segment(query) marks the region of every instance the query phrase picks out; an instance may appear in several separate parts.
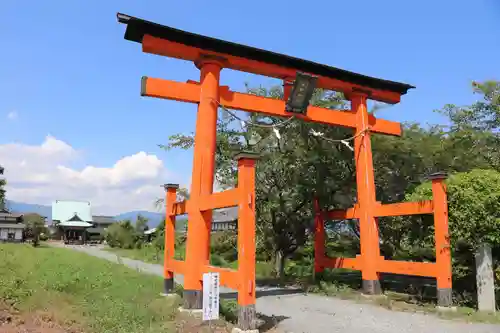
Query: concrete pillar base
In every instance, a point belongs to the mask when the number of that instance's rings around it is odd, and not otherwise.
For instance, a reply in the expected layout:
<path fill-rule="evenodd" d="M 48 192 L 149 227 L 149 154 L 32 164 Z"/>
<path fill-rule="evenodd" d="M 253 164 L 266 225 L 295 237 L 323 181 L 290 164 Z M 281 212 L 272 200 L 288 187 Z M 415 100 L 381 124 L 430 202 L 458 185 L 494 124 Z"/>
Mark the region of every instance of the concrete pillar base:
<path fill-rule="evenodd" d="M 258 329 L 250 330 L 243 330 L 239 328 L 233 328 L 231 332 L 232 333 L 259 333 L 259 330 Z"/>
<path fill-rule="evenodd" d="M 379 280 L 362 280 L 362 289 L 364 294 L 369 295 L 378 295 L 382 294 L 382 290 L 381 285 Z"/>
<path fill-rule="evenodd" d="M 187 309 L 183 307 L 179 307 L 178 310 L 180 313 L 184 313 L 189 314 L 195 316 L 200 316 L 200 318 L 203 314 L 203 310 L 201 309 Z"/>
<path fill-rule="evenodd" d="M 252 305 L 240 306 L 239 305 L 238 314 L 238 328 L 245 332 L 249 331 L 250 332 L 254 332 L 251 330 L 256 330 L 257 328 L 257 319 L 255 306 L 253 303 Z"/>
<path fill-rule="evenodd" d="M 453 306 L 446 306 L 448 307 L 440 306 L 436 306 L 436 308 L 438 311 L 445 312 L 455 312 L 457 311 L 457 307 Z"/>
<path fill-rule="evenodd" d="M 166 294 L 173 294 L 174 292 L 174 279 L 172 278 L 165 278 L 164 281 L 164 289 L 163 293 Z"/>
<path fill-rule="evenodd" d="M 203 303 L 203 294 L 201 290 L 184 290 L 183 295 L 183 308 L 187 310 L 191 310 L 202 309 Z"/>
<path fill-rule="evenodd" d="M 452 289 L 450 288 L 440 288 L 442 289 L 437 289 L 438 303 L 438 307 L 451 307 L 452 305 Z"/>

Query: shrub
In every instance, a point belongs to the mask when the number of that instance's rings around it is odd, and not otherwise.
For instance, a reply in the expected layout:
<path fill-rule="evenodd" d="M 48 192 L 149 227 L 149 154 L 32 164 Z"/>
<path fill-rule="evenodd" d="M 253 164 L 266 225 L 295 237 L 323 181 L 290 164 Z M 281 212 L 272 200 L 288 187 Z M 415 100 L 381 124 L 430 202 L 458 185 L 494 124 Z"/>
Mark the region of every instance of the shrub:
<path fill-rule="evenodd" d="M 121 248 L 130 249 L 136 247 L 137 236 L 133 226 L 130 221 L 126 220 L 127 221 L 122 221 L 113 224 L 106 230 L 106 234 L 105 238 L 107 243 L 110 247 L 117 247 Z"/>
<path fill-rule="evenodd" d="M 497 289 L 500 284 L 500 172 L 492 170 L 474 170 L 470 172 L 462 173 L 451 176 L 447 181 L 449 213 L 449 225 L 451 240 L 454 290 L 459 292 L 457 301 L 470 304 L 475 302 L 475 286 L 476 288 L 474 261 L 474 252 L 480 244 L 487 243 L 492 246 Z M 420 246 L 429 249 L 434 247 L 433 239 L 434 231 L 432 217 L 415 219 L 412 228 L 414 234 L 411 238 L 420 240 Z M 414 192 L 406 197 L 411 201 L 432 199 L 431 183 L 426 183 L 416 188 Z"/>
<path fill-rule="evenodd" d="M 475 248 L 482 243 L 488 243 L 495 247 L 500 246 L 500 172 L 492 170 L 474 170 L 470 172 L 462 173 L 451 176 L 447 181 L 449 213 L 449 225 L 452 244 L 456 246 L 459 242 L 463 242 Z M 414 189 L 416 190 L 406 198 L 412 201 L 428 199 L 432 199 L 432 191 L 430 183 L 426 183 Z"/>

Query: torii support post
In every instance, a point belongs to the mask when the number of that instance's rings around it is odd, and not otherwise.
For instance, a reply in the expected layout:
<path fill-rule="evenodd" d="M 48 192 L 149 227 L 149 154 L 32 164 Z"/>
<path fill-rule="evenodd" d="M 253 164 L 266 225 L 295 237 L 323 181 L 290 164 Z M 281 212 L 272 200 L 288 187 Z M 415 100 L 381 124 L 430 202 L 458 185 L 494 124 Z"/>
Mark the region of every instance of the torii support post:
<path fill-rule="evenodd" d="M 251 330 L 256 329 L 256 311 L 255 304 L 256 300 L 255 287 L 255 270 L 256 250 L 255 233 L 256 229 L 255 212 L 255 163 L 259 156 L 254 153 L 243 152 L 234 157 L 238 162 L 238 199 L 239 203 L 238 208 L 238 278 L 239 282 L 238 295 L 238 303 L 239 307 L 238 316 L 238 325 L 241 330 Z"/>
<path fill-rule="evenodd" d="M 212 266 L 207 261 L 196 270 L 192 269 L 193 264 L 192 257 L 186 257 L 186 261 L 175 260 L 173 255 L 167 255 L 173 251 L 173 228 L 165 229 L 171 231 L 166 236 L 171 240 L 169 249 L 166 253 L 164 265 L 167 276 L 173 276 L 173 272 L 184 274 L 185 278 L 190 275 L 195 275 L 195 280 L 202 280 L 202 274 L 206 272 L 218 272 L 220 276 L 220 282 L 222 286 L 237 290 L 239 307 L 238 318 L 238 326 L 244 330 L 256 329 L 255 290 L 255 254 L 256 250 L 255 239 L 255 164 L 258 157 L 253 153 L 244 152 L 234 156 L 238 164 L 238 183 L 236 188 L 208 195 L 200 196 L 198 201 L 173 202 L 175 189 L 170 189 L 170 195 L 167 194 L 167 223 L 172 222 L 176 215 L 199 212 L 203 213 L 214 209 L 238 206 L 238 269 L 234 270 Z M 192 293 L 184 296 L 184 307 L 186 307 L 186 298 L 190 296 L 191 304 L 197 304 L 200 300 L 194 297 Z M 188 238 L 188 243 L 193 242 L 193 238 Z M 192 307 L 188 309 L 197 309 Z"/>
<path fill-rule="evenodd" d="M 445 180 L 447 176 L 443 173 L 437 173 L 428 177 L 432 182 L 433 199 L 427 201 L 386 204 L 375 202 L 372 206 L 372 215 L 375 221 L 377 217 L 419 215 L 425 214 L 434 216 L 436 262 L 411 262 L 388 260 L 380 256 L 377 248 L 375 255 L 369 257 L 373 262 L 367 264 L 366 253 L 362 253 L 354 258 L 330 258 L 326 256 L 324 249 L 324 241 L 325 237 L 324 226 L 325 220 L 340 220 L 359 219 L 361 228 L 361 220 L 366 214 L 357 203 L 353 208 L 323 211 L 315 198 L 315 227 L 316 231 L 315 248 L 315 274 L 320 273 L 326 268 L 343 268 L 362 271 L 364 292 L 368 292 L 366 286 L 370 284 L 366 282 L 365 276 L 369 274 L 388 273 L 436 278 L 437 285 L 438 307 L 452 307 L 452 272 L 450 246 L 450 242 L 448 230 L 448 207 Z M 360 243 L 364 244 L 366 237 L 365 228 L 360 231 Z M 364 273 L 368 266 L 368 274 Z M 367 247 L 373 245 L 368 243 Z"/>
<path fill-rule="evenodd" d="M 174 215 L 166 214 L 165 218 L 164 245 L 164 295 L 170 295 L 174 293 L 174 272 L 168 268 L 167 262 L 174 259 L 175 251 L 175 228 L 176 216 Z M 166 212 L 172 211 L 174 203 L 176 202 L 177 192 L 179 185 L 177 184 L 165 184 L 164 187 L 166 193 L 165 202 L 166 208 Z"/>
<path fill-rule="evenodd" d="M 438 173 L 428 176 L 432 182 L 432 186 L 434 209 L 435 243 L 437 274 L 437 285 L 438 305 L 444 307 L 448 307 L 452 305 L 452 269 L 450 245 L 450 241 L 448 227 L 448 206 L 445 181 L 447 177 L 447 173 Z"/>
<path fill-rule="evenodd" d="M 324 267 L 322 263 L 323 259 L 326 255 L 325 250 L 325 242 L 326 238 L 324 220 L 322 214 L 321 208 L 317 196 L 314 199 L 314 223 L 315 227 L 314 242 L 314 278 L 316 278 L 318 274 L 324 272 Z"/>

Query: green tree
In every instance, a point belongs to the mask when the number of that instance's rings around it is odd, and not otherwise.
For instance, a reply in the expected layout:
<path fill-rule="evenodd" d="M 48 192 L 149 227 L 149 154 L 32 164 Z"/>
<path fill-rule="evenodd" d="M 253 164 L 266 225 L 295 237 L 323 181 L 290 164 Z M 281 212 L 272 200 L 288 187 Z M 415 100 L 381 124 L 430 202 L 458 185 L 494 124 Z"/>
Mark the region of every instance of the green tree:
<path fill-rule="evenodd" d="M 41 234 L 49 232 L 45 226 L 45 219 L 41 215 L 34 213 L 30 213 L 23 216 L 26 227 L 25 232 L 25 236 L 32 239 L 32 243 L 34 247 L 39 246 L 40 242 L 40 238 Z"/>
<path fill-rule="evenodd" d="M 107 244 L 111 247 L 117 247 L 121 248 L 130 249 L 134 248 L 136 244 L 136 232 L 135 228 L 130 220 L 126 220 L 114 223 L 107 228 L 105 237 Z"/>
<path fill-rule="evenodd" d="M 6 199 L 5 192 L 6 194 L 5 187 L 7 183 L 5 178 L 0 178 L 0 209 L 5 210 L 6 208 Z M 0 175 L 3 175 L 4 173 L 4 169 L 1 165 L 0 167 Z"/>
<path fill-rule="evenodd" d="M 460 171 L 469 171 L 473 168 L 491 168 L 496 170 L 500 170 L 500 151 L 498 147 L 500 144 L 500 81 L 487 81 L 483 82 L 473 82 L 472 87 L 474 92 L 483 98 L 469 106 L 457 106 L 450 103 L 438 112 L 448 117 L 451 123 L 447 130 L 447 136 L 444 149 L 452 154 L 456 156 L 451 167 Z"/>
<path fill-rule="evenodd" d="M 424 176 L 437 171 L 446 171 L 451 174 L 458 172 L 468 172 L 476 168 L 489 169 L 500 171 L 500 153 L 498 105 L 499 82 L 473 83 L 474 92 L 483 98 L 469 106 L 458 107 L 450 104 L 437 111 L 449 118 L 449 124 L 445 126 L 435 125 L 425 128 L 417 124 L 404 124 L 403 137 L 373 136 L 374 165 L 376 174 L 377 198 L 383 202 L 397 202 L 403 200 L 406 193 L 411 192 L 421 183 Z M 402 247 L 402 243 L 406 238 L 407 231 L 417 227 L 412 223 L 412 219 L 390 218 L 382 218 L 379 224 L 384 255 L 391 257 L 406 252 L 405 256 L 426 256 L 433 253 L 418 246 L 409 253 L 410 249 Z M 414 239 L 417 243 L 419 238 Z"/>
<path fill-rule="evenodd" d="M 141 215 L 138 215 L 135 224 L 135 246 L 138 248 L 142 247 L 143 244 L 145 239 L 144 232 L 149 229 L 148 223 L 149 219 Z"/>
<path fill-rule="evenodd" d="M 446 105 L 443 109 L 439 111 L 449 117 L 452 123 L 452 130 L 467 129 L 472 129 L 480 131 L 492 131 L 500 129 L 500 81 L 485 81 L 483 82 L 473 82 L 472 86 L 474 93 L 478 94 L 483 98 L 469 106 L 462 107 L 451 104 Z"/>
<path fill-rule="evenodd" d="M 137 233 L 141 233 L 141 234 L 149 228 L 148 225 L 149 219 L 139 214 L 137 217 L 135 224 L 135 229 Z"/>

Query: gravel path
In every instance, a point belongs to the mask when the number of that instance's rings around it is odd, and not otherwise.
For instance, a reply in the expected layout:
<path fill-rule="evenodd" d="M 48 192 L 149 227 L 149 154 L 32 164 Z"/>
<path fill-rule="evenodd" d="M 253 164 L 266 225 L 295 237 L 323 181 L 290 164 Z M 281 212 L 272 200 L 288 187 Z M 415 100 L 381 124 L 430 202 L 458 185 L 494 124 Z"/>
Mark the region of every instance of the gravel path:
<path fill-rule="evenodd" d="M 275 316 L 279 321 L 278 328 L 285 333 L 329 333 L 333 332 L 364 333 L 429 333 L 433 332 L 446 333 L 500 333 L 500 325 L 472 324 L 443 320 L 431 315 L 391 311 L 377 306 L 366 304 L 360 304 L 350 301 L 310 294 L 298 293 L 278 296 L 280 289 L 261 289 L 257 290 L 257 311 L 267 316 Z M 68 247 L 88 254 L 115 262 L 119 262 L 131 268 L 146 273 L 162 276 L 164 267 L 118 256 L 110 252 L 104 251 L 98 247 L 86 246 L 69 246 L 53 243 L 52 245 Z M 221 288 L 222 297 L 234 292 L 226 288 Z M 182 276 L 176 276 L 176 282 L 182 285 Z"/>

